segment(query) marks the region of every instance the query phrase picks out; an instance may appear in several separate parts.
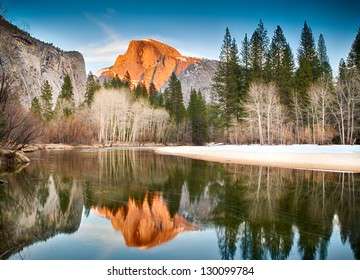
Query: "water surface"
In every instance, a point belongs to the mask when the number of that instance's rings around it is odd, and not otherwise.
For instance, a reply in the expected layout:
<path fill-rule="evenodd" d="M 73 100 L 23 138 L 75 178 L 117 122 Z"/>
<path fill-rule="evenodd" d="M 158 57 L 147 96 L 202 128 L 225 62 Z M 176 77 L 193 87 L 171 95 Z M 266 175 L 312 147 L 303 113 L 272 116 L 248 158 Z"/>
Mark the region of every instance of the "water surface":
<path fill-rule="evenodd" d="M 360 259 L 360 174 L 326 172 L 214 163 L 171 156 L 156 155 L 150 149 L 104 149 L 90 150 L 37 152 L 31 155 L 32 163 L 22 170 L 0 170 L 0 178 L 10 182 L 0 187 L 0 259 L 107 259 L 204 259 Z"/>

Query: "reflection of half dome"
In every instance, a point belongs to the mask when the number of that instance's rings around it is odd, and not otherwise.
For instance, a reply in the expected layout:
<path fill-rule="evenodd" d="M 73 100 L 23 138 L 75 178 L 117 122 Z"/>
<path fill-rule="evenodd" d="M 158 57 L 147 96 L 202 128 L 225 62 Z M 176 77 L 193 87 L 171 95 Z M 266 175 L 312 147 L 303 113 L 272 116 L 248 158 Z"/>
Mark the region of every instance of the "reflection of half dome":
<path fill-rule="evenodd" d="M 177 214 L 171 217 L 169 211 L 165 202 L 159 194 L 155 194 L 151 199 L 151 205 L 149 204 L 148 195 L 146 195 L 144 200 L 142 203 L 138 203 L 130 198 L 126 206 L 119 208 L 116 212 L 106 207 L 93 208 L 93 211 L 98 215 L 110 219 L 115 230 L 120 231 L 123 235 L 127 246 L 136 247 L 143 249 L 147 249 L 167 242 L 173 239 L 179 232 L 186 231 L 196 230 L 197 228 L 184 218 Z"/>

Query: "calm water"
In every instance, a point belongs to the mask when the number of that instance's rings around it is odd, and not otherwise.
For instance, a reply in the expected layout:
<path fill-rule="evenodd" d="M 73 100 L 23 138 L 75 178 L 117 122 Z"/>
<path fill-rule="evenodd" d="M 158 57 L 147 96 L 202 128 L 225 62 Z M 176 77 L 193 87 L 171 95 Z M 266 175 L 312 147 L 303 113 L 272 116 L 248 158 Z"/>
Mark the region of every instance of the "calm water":
<path fill-rule="evenodd" d="M 38 152 L 31 155 L 32 163 L 22 170 L 0 171 L 0 179 L 6 179 L 10 184 L 0 185 L 0 259 L 206 259 L 360 259 L 360 174 L 321 172 L 213 163 L 176 157 L 156 155 L 150 150 L 131 149 L 105 150 L 94 150 Z"/>

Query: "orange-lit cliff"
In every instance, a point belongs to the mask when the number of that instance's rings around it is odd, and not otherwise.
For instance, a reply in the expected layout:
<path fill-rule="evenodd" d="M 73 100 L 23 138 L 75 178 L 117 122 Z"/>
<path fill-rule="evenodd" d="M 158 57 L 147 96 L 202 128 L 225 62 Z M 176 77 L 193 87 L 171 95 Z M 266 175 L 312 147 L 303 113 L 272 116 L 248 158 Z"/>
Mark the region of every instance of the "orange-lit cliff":
<path fill-rule="evenodd" d="M 176 49 L 158 41 L 151 39 L 145 39 L 141 40 L 133 40 L 131 41 L 125 54 L 118 56 L 113 66 L 100 70 L 97 75 L 113 78 L 117 75 L 122 79 L 128 70 L 133 84 L 141 82 L 143 83 L 148 87 L 152 81 L 157 89 L 161 88 L 166 83 L 173 71 L 177 75 L 186 70 L 191 65 L 201 60 L 202 59 L 182 56 Z"/>
<path fill-rule="evenodd" d="M 160 194 L 156 194 L 151 197 L 151 204 L 147 194 L 143 202 L 137 202 L 130 198 L 126 206 L 122 207 L 115 211 L 105 207 L 92 208 L 95 214 L 110 220 L 114 229 L 121 232 L 124 237 L 127 246 L 138 247 L 141 249 L 147 249 L 167 242 L 173 239 L 179 233 L 183 231 L 190 231 L 197 230 L 197 228 L 184 218 L 177 214 L 171 217 L 166 204 Z"/>

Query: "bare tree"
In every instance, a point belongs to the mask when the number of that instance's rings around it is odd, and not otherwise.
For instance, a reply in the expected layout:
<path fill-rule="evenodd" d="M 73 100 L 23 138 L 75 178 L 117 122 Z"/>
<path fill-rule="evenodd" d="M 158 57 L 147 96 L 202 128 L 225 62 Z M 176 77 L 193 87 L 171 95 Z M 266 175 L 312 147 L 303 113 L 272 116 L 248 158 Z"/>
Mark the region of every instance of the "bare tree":
<path fill-rule="evenodd" d="M 250 85 L 248 95 L 248 99 L 245 105 L 245 110 L 247 114 L 246 120 L 248 121 L 250 127 L 257 127 L 257 133 L 260 144 L 273 144 L 275 139 L 277 142 L 281 141 L 280 136 L 282 132 L 278 129 L 281 128 L 284 121 L 283 110 L 279 100 L 277 88 L 275 84 L 271 83 L 268 84 L 259 82 L 255 82 Z"/>
<path fill-rule="evenodd" d="M 130 98 L 130 93 L 125 90 L 103 90 L 96 93 L 91 109 L 92 110 L 99 129 L 98 136 L 98 141 L 103 144 L 122 143 L 162 142 L 166 140 L 167 127 L 169 122 L 169 114 L 164 110 L 151 108 L 149 104 L 144 100 L 134 101 Z"/>
<path fill-rule="evenodd" d="M 331 111 L 331 107 L 334 102 L 334 96 L 331 90 L 331 82 L 327 77 L 323 77 L 318 80 L 318 82 L 311 86 L 309 90 L 309 102 L 308 115 L 309 113 L 312 120 L 312 137 L 314 143 L 319 143 L 324 144 L 332 140 L 331 136 L 326 137 L 326 132 L 330 129 L 331 125 L 330 121 Z"/>
<path fill-rule="evenodd" d="M 344 69 L 343 77 L 337 82 L 336 89 L 335 108 L 333 109 L 333 113 L 337 123 L 341 142 L 343 144 L 353 144 L 356 140 L 355 136 L 359 131 L 359 125 L 357 121 L 360 117 L 360 76 L 359 72 L 354 69 Z"/>

